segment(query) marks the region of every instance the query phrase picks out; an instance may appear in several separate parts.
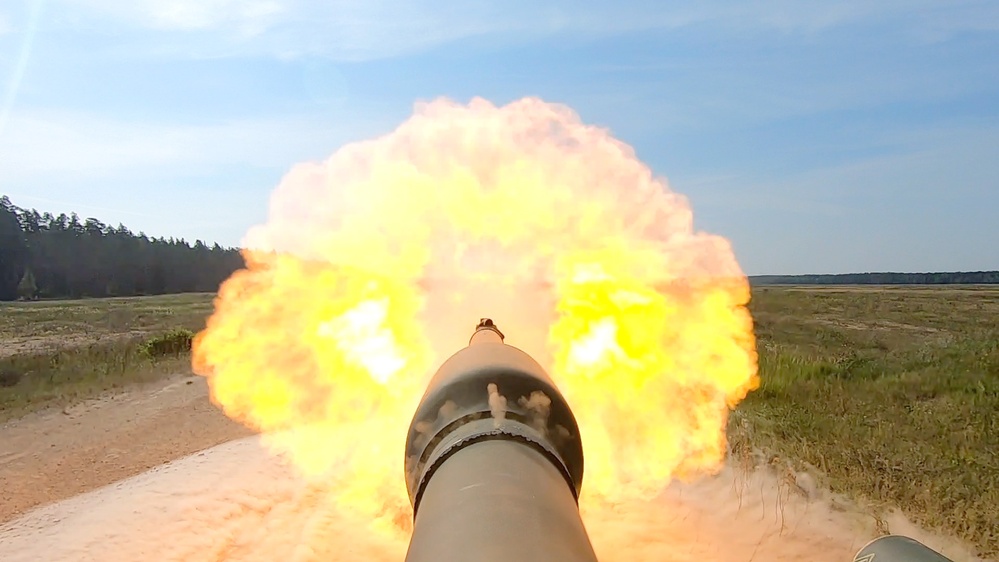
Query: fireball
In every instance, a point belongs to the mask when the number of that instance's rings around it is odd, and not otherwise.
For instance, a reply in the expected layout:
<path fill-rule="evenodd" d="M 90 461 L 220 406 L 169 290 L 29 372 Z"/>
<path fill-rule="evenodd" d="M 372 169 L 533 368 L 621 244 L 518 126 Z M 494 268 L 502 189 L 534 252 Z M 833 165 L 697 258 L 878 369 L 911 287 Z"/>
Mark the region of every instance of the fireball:
<path fill-rule="evenodd" d="M 418 105 L 413 116 L 385 137 L 344 146 L 324 162 L 302 163 L 291 170 L 273 193 L 267 222 L 252 229 L 244 239 L 246 266 L 223 284 L 206 328 L 194 341 L 194 370 L 209 379 L 213 401 L 233 418 L 262 433 L 266 443 L 308 476 L 329 479 L 336 501 L 390 531 L 406 533 L 410 512 L 402 474 L 405 431 L 426 383 L 438 364 L 461 346 L 478 317 L 492 316 L 515 344 L 542 362 L 567 398 L 579 422 L 587 464 L 583 497 L 600 503 L 653 497 L 674 478 L 713 473 L 724 463 L 726 414 L 758 384 L 748 284 L 726 239 L 694 231 L 689 204 L 606 130 L 583 123 L 569 108 L 530 98 L 499 107 L 479 98 L 464 106 L 445 99 Z"/>

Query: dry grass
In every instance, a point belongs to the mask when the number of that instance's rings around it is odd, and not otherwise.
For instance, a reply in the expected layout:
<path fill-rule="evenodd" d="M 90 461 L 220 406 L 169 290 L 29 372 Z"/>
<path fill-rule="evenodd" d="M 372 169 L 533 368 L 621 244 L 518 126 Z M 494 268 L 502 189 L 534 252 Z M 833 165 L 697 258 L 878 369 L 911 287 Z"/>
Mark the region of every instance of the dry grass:
<path fill-rule="evenodd" d="M 212 294 L 183 294 L 148 297 L 92 299 L 65 301 L 52 301 L 0 303 L 0 357 L 31 352 L 42 352 L 133 338 L 180 328 L 196 331 L 202 329 L 207 318 L 212 311 Z"/>
<path fill-rule="evenodd" d="M 749 439 L 753 444 L 804 465 L 817 467 L 831 489 L 869 502 L 875 509 L 896 506 L 922 525 L 968 540 L 986 558 L 999 556 L 999 288 L 756 288 L 752 306 L 757 331 L 762 385 L 735 413 L 731 427 L 733 441 Z"/>
<path fill-rule="evenodd" d="M 141 351 L 142 340 L 127 339 L 105 344 L 95 344 L 61 350 L 23 354 L 0 358 L 0 423 L 41 407 L 56 405 L 65 406 L 136 383 L 147 382 L 178 373 L 190 372 L 190 355 L 184 354 L 152 359 Z"/>
<path fill-rule="evenodd" d="M 15 303 L 0 303 L 0 422 L 44 406 L 73 403 L 132 383 L 148 381 L 168 375 L 190 371 L 189 353 L 153 358 L 143 352 L 146 342 L 160 334 L 179 329 L 200 330 L 212 309 L 212 294 L 192 294 L 149 297 Z"/>

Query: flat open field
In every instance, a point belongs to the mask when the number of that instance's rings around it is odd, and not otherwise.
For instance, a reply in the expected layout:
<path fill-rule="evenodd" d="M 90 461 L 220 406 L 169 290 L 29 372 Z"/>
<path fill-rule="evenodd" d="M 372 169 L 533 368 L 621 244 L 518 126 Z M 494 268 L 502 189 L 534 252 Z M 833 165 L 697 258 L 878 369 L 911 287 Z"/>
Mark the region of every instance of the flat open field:
<path fill-rule="evenodd" d="M 152 297 L 88 299 L 83 300 L 0 303 L 0 358 L 16 354 L 38 352 L 141 336 L 176 328 L 201 329 L 212 310 L 212 294 L 184 294 Z"/>
<path fill-rule="evenodd" d="M 135 298 L 119 298 L 7 303 L 0 303 L 0 422 L 46 405 L 67 405 L 131 383 L 155 381 L 163 376 L 190 371 L 188 354 L 150 358 L 142 353 L 141 342 L 174 329 L 201 330 L 212 310 L 212 294 L 185 294 Z"/>
<path fill-rule="evenodd" d="M 941 287 L 756 287 L 751 307 L 756 323 L 762 384 L 740 407 L 732 419 L 730 438 L 738 446 L 740 439 L 789 459 L 794 465 L 815 467 L 832 490 L 867 501 L 875 508 L 896 505 L 926 527 L 941 530 L 974 543 L 985 558 L 999 557 L 999 287 Z"/>
<path fill-rule="evenodd" d="M 757 326 L 762 384 L 733 414 L 729 437 L 736 457 L 763 450 L 772 463 L 817 475 L 820 485 L 866 503 L 875 513 L 895 505 L 924 526 L 969 541 L 985 559 L 999 555 L 999 287 L 864 287 L 758 287 L 751 307 Z M 203 389 L 194 397 L 181 389 L 203 387 L 202 380 L 166 379 L 187 372 L 187 357 L 150 361 L 134 356 L 135 338 L 177 327 L 198 330 L 211 310 L 211 294 L 160 297 L 0 305 L 0 374 L 34 354 L 35 372 L 23 374 L 11 386 L 0 386 L 0 422 L 55 403 L 59 408 L 8 422 L 0 431 L 0 481 L 14 481 L 13 465 L 58 489 L 26 484 L 16 509 L 2 513 L 1 521 L 36 505 L 84 491 L 59 487 L 60 474 L 92 470 L 105 475 L 82 479 L 97 486 L 191 451 L 247 433 L 208 408 Z M 99 447 L 78 454 L 79 463 L 57 462 L 38 446 L 27 457 L 7 448 L 45 431 L 43 424 L 65 423 L 76 415 L 70 405 L 91 399 L 87 408 L 111 417 L 118 408 L 111 397 L 92 400 L 106 391 L 139 382 L 155 385 L 162 378 L 171 390 L 162 396 L 177 396 L 159 422 L 131 427 L 124 421 L 94 432 L 127 432 L 118 454 L 122 459 L 143 450 L 154 451 L 137 462 L 121 460 L 96 466 L 91 462 Z M 80 438 L 48 446 L 53 451 L 88 449 Z M 156 423 L 183 427 L 187 438 L 155 431 Z M 37 358 L 48 359 L 59 376 L 48 374 Z M 145 400 L 131 386 L 127 403 Z M 176 422 L 188 412 L 192 423 Z M 156 448 L 152 439 L 171 445 Z"/>

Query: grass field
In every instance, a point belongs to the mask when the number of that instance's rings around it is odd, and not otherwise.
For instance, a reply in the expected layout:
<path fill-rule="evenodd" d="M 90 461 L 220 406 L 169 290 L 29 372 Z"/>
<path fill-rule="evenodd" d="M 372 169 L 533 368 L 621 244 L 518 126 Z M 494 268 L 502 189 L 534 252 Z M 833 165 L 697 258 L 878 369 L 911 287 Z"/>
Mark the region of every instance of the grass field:
<path fill-rule="evenodd" d="M 184 328 L 194 331 L 200 330 L 212 311 L 212 294 L 184 294 L 136 298 L 114 298 L 59 301 L 0 303 L 0 357 L 18 354 L 50 350 L 147 335 L 175 328 Z"/>
<path fill-rule="evenodd" d="M 920 524 L 970 541 L 986 559 L 999 557 L 999 288 L 955 287 L 913 288 L 889 287 L 862 288 L 755 288 L 752 309 L 756 323 L 762 387 L 748 397 L 732 418 L 730 435 L 733 442 L 761 447 L 798 465 L 816 467 L 832 490 L 868 502 L 874 509 L 895 505 Z"/>
<path fill-rule="evenodd" d="M 201 330 L 212 309 L 212 294 L 187 294 L 137 298 L 123 298 L 7 303 L 0 303 L 0 422 L 41 406 L 72 403 L 127 384 L 154 380 L 163 376 L 190 371 L 189 355 L 150 357 L 142 352 L 143 342 L 174 329 Z"/>
<path fill-rule="evenodd" d="M 981 557 L 999 558 L 999 287 L 943 287 L 756 287 L 751 307 L 756 323 L 762 384 L 733 414 L 729 437 L 736 450 L 762 449 L 801 468 L 810 467 L 830 489 L 868 503 L 874 510 L 896 505 L 924 526 L 963 538 L 978 547 Z M 142 338 L 173 328 L 200 329 L 211 310 L 211 295 L 184 295 L 159 297 L 0 305 L 0 375 L 13 368 L 24 374 L 13 387 L 0 385 L 0 421 L 40 405 L 77 400 L 110 388 L 189 369 L 187 356 L 152 360 L 137 351 Z"/>

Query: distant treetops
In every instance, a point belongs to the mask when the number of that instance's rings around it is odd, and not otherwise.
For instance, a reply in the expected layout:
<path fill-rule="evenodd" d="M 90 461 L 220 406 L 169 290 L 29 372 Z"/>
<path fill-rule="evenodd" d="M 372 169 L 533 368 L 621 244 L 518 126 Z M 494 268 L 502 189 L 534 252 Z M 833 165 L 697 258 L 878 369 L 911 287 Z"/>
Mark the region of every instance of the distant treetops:
<path fill-rule="evenodd" d="M 999 271 L 977 271 L 971 272 L 902 273 L 892 272 L 840 274 L 800 275 L 781 276 L 777 275 L 750 276 L 750 282 L 754 285 L 856 285 L 891 285 L 914 284 L 920 285 L 943 284 L 999 284 Z"/>
<path fill-rule="evenodd" d="M 124 296 L 194 292 L 214 292 L 230 274 L 244 265 L 238 249 L 210 246 L 199 240 L 192 245 L 182 239 L 150 238 L 143 233 L 135 234 L 123 225 L 112 227 L 90 217 L 81 222 L 76 213 L 55 215 L 15 207 L 6 195 L 0 198 L 0 300 Z"/>

